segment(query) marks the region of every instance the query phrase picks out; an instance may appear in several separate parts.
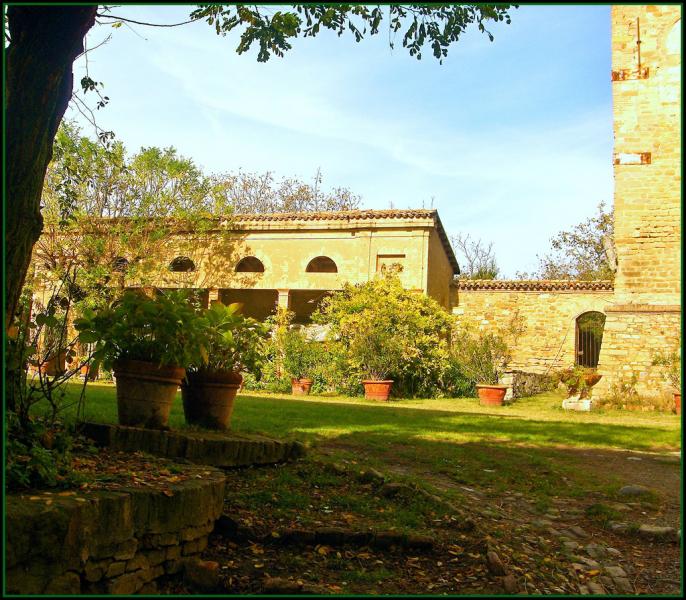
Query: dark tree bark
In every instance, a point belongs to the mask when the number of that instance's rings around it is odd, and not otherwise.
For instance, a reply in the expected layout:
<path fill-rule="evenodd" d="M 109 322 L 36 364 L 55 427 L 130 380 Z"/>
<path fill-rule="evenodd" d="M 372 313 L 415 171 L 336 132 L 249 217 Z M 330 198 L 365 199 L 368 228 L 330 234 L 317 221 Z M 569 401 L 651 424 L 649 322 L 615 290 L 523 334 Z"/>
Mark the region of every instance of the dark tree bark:
<path fill-rule="evenodd" d="M 46 169 L 51 158 L 54 138 L 72 94 L 73 86 L 72 66 L 75 59 L 83 50 L 83 38 L 95 22 L 97 6 L 41 6 L 13 5 L 6 8 L 10 40 L 6 56 L 6 205 L 5 212 L 6 234 L 6 301 L 5 326 L 7 331 L 14 315 L 28 269 L 33 247 L 42 230 L 40 203 Z"/>

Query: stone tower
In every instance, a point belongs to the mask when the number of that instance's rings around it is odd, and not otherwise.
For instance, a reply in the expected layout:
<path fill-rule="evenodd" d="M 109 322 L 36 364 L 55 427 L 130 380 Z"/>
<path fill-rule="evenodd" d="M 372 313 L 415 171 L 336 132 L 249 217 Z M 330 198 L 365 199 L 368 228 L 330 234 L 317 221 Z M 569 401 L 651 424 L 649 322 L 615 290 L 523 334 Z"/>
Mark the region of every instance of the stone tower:
<path fill-rule="evenodd" d="M 681 120 L 680 116 L 681 56 L 681 7 L 677 5 L 626 5 L 612 7 L 612 75 L 614 134 L 614 182 L 615 238 L 618 266 L 613 304 L 606 308 L 607 317 L 598 370 L 604 376 L 594 389 L 594 397 L 608 397 L 623 383 L 630 383 L 634 375 L 637 379 L 636 390 L 643 398 L 669 393 L 669 388 L 651 362 L 655 351 L 668 351 L 680 345 L 681 285 L 680 234 L 681 186 Z"/>

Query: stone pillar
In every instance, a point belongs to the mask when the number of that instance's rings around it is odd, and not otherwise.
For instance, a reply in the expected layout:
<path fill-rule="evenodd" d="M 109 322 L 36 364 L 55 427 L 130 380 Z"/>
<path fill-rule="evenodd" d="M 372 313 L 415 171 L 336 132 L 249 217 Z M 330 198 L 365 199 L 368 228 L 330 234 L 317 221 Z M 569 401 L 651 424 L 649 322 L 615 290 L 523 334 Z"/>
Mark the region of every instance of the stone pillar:
<path fill-rule="evenodd" d="M 284 310 L 290 310 L 290 290 L 286 289 L 287 290 L 280 289 L 276 291 L 278 291 L 278 295 L 277 308 Z"/>
<path fill-rule="evenodd" d="M 208 295 L 207 308 L 211 307 L 214 303 L 219 301 L 219 289 L 217 288 L 210 288 L 208 291 Z"/>
<path fill-rule="evenodd" d="M 630 385 L 644 399 L 671 394 L 667 384 L 651 364 L 656 351 L 668 352 L 680 346 L 681 298 L 680 268 L 681 142 L 680 96 L 681 84 L 680 5 L 614 5 L 612 9 L 612 81 L 615 148 L 613 157 L 615 188 L 614 200 L 615 238 L 618 266 L 615 283 L 614 303 L 606 309 L 607 316 L 598 369 L 603 378 L 593 389 L 593 398 L 612 398 L 623 386 Z"/>

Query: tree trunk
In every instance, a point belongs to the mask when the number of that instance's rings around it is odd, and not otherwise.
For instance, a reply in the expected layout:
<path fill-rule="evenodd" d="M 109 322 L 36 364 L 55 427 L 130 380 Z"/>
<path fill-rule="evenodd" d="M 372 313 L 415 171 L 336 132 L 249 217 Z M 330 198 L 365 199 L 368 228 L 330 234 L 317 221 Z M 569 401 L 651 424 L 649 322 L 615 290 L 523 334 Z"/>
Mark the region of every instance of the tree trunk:
<path fill-rule="evenodd" d="M 6 303 L 5 326 L 7 330 L 11 324 L 28 269 L 33 247 L 42 232 L 41 197 L 46 170 L 52 155 L 52 148 L 55 135 L 71 97 L 73 88 L 72 62 L 83 50 L 83 38 L 95 22 L 96 6 L 42 6 L 12 5 L 7 8 L 7 21 L 11 40 L 7 49 L 6 64 L 6 213 Z"/>

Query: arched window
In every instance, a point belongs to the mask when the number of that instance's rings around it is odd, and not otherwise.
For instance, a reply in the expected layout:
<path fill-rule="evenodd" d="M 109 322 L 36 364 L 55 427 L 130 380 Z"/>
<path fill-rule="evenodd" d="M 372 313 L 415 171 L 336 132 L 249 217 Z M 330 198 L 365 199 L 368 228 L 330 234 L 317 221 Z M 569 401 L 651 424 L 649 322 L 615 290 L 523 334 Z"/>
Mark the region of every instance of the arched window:
<path fill-rule="evenodd" d="M 311 260 L 307 266 L 306 272 L 325 273 L 337 273 L 338 271 L 336 264 L 331 258 L 324 256 L 320 256 Z"/>
<path fill-rule="evenodd" d="M 115 258 L 112 263 L 112 269 L 117 272 L 125 272 L 130 262 L 124 257 L 119 256 Z"/>
<path fill-rule="evenodd" d="M 265 271 L 263 263 L 257 258 L 253 256 L 249 256 L 244 258 L 239 261 L 236 267 L 236 272 L 259 272 L 261 273 Z"/>
<path fill-rule="evenodd" d="M 190 272 L 195 271 L 195 264 L 190 258 L 186 257 L 177 257 L 170 262 L 169 269 L 173 272 Z"/>
<path fill-rule="evenodd" d="M 599 356 L 602 341 L 604 326 L 606 317 L 603 313 L 595 311 L 590 311 L 580 315 L 576 320 L 575 365 L 591 368 L 597 368 Z"/>

